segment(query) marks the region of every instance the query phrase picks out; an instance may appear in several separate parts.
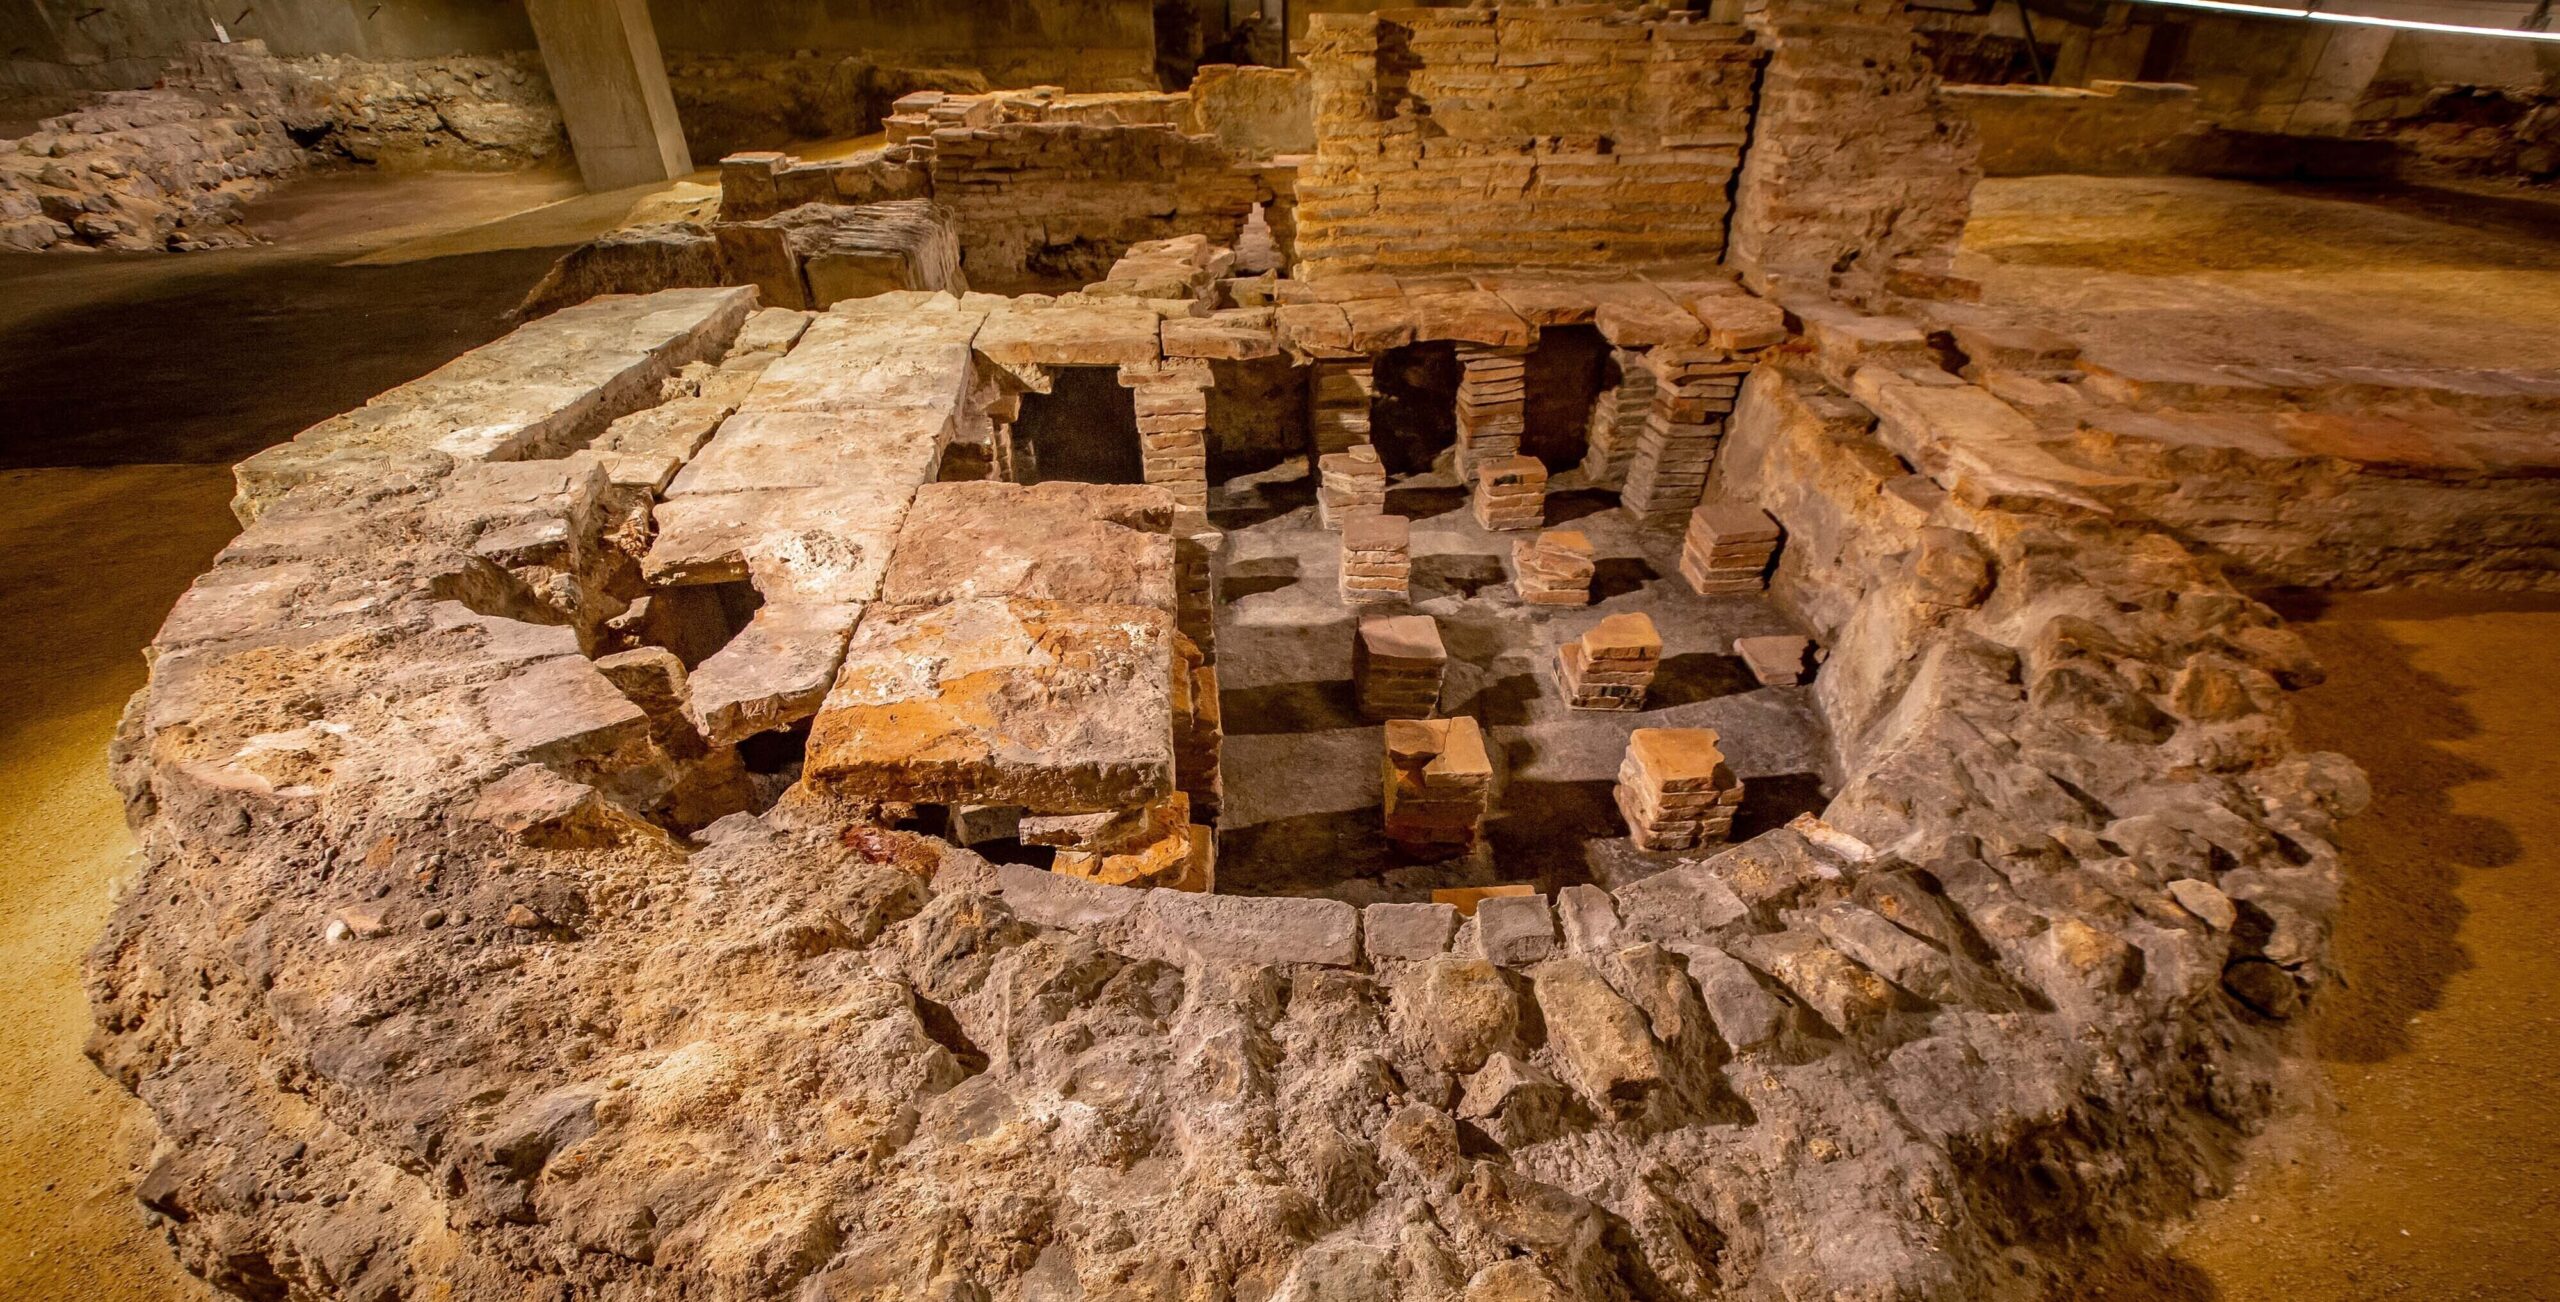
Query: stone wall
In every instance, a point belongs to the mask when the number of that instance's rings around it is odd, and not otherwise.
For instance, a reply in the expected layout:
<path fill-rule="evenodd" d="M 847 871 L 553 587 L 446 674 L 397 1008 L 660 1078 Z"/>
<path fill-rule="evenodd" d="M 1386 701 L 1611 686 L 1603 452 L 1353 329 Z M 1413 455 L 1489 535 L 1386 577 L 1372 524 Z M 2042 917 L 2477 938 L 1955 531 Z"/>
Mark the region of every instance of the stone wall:
<path fill-rule="evenodd" d="M 2177 173 L 2193 167 L 2200 138 L 2209 129 L 2199 116 L 2192 86 L 2101 81 L 2085 88 L 2020 85 L 1948 85 L 1941 89 L 1942 100 L 1971 123 L 1979 141 L 1979 162 L 1985 176 L 2013 176 L 2061 173 L 2088 175 L 2151 175 Z"/>
<path fill-rule="evenodd" d="M 1784 4 L 1763 13 L 1756 30 L 1770 52 L 1736 196 L 1730 263 L 1762 294 L 1803 293 L 1864 304 L 1902 293 L 1925 297 L 1946 291 L 1978 173 L 1971 125 L 1938 100 L 1938 81 L 1904 18 L 1863 2 L 1858 7 Z"/>
<path fill-rule="evenodd" d="M 969 281 L 981 287 L 1078 285 L 1101 279 L 1132 244 L 1190 234 L 1204 235 L 1219 245 L 1234 246 L 1252 208 L 1277 196 L 1266 172 L 1236 158 L 1215 137 L 1190 131 L 1190 96 L 1179 94 L 1073 95 L 1038 89 L 970 97 L 921 93 L 902 101 L 885 127 L 892 142 L 930 145 L 931 193 L 958 218 Z"/>
<path fill-rule="evenodd" d="M 1223 147 L 1240 158 L 1267 159 L 1277 156 L 1311 153 L 1316 146 L 1310 80 L 1305 70 L 1216 64 L 1200 67 L 1189 90 L 1196 129 L 1217 137 Z"/>
<path fill-rule="evenodd" d="M 1715 258 L 1724 248 L 1728 188 L 1748 129 L 1756 49 L 1739 29 L 1600 6 L 1545 9 L 1403 10 L 1313 17 L 1303 55 L 1313 81 L 1317 149 L 1299 183 L 1299 261 L 1308 275 L 1353 270 L 1443 270 L 1525 265 L 1620 264 Z"/>
<path fill-rule="evenodd" d="M 650 7 L 662 48 L 674 55 L 783 57 L 805 51 L 822 58 L 854 56 L 883 67 L 971 69 L 998 86 L 1052 84 L 1082 91 L 1156 89 L 1154 23 L 1149 0 L 962 0 L 961 4 L 903 0 L 851 5 L 836 0 L 757 0 L 712 4 L 686 0 L 653 0 Z"/>
<path fill-rule="evenodd" d="M 280 57 L 331 54 L 378 61 L 424 60 L 530 52 L 536 43 L 522 6 L 473 0 L 371 0 L 355 5 L 340 0 L 271 0 L 225 7 L 189 0 L 119 0 L 108 6 L 88 0 L 20 0 L 0 8 L 0 103 L 20 96 L 147 88 L 194 43 L 217 40 L 216 21 L 233 41 L 258 42 Z"/>
<path fill-rule="evenodd" d="M 153 90 L 101 92 L 15 141 L 0 141 L 0 248 L 193 249 L 246 242 L 242 207 L 277 180 L 315 162 L 343 161 L 393 168 L 507 169 L 539 165 L 566 156 L 567 142 L 546 80 L 530 54 L 387 62 L 322 55 L 280 60 L 255 41 L 196 45 Z"/>
<path fill-rule="evenodd" d="M 775 149 L 797 142 L 858 137 L 878 130 L 898 98 L 920 90 L 983 94 L 991 88 L 984 73 L 967 65 L 931 68 L 884 65 L 862 54 L 820 54 L 813 51 L 732 54 L 667 52 L 667 72 L 690 151 L 700 161 L 742 151 Z"/>

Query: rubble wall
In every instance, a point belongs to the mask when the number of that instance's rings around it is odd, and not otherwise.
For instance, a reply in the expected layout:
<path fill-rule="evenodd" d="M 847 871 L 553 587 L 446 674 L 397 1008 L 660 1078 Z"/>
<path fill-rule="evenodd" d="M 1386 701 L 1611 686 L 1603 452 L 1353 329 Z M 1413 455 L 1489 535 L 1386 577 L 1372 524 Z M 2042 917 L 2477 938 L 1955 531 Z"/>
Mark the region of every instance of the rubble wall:
<path fill-rule="evenodd" d="M 0 248 L 37 250 L 69 245 L 134 250 L 203 248 L 247 242 L 240 224 L 243 205 L 276 181 L 314 163 L 347 162 L 396 169 L 513 169 L 553 163 L 568 156 L 566 134 L 537 58 L 528 54 L 384 62 L 328 54 L 278 59 L 255 41 L 196 45 L 153 90 L 105 92 L 14 141 L 0 141 Z"/>
<path fill-rule="evenodd" d="M 1000 0 L 996 3 L 849 5 L 828 0 L 758 0 L 714 5 L 658 0 L 650 6 L 661 46 L 671 55 L 779 58 L 806 51 L 828 59 L 854 55 L 884 67 L 974 69 L 996 85 L 1058 85 L 1074 90 L 1151 90 L 1157 87 L 1153 11 L 1143 0 Z"/>
<path fill-rule="evenodd" d="M 1738 184 L 1728 260 L 1756 291 L 1773 295 L 1803 294 L 1872 305 L 1895 293 L 1927 298 L 1946 288 L 1979 173 L 1974 133 L 1963 117 L 1938 101 L 1938 80 L 1904 17 L 1845 5 L 1790 4 L 1771 7 L 1754 26 L 1769 53 Z"/>
<path fill-rule="evenodd" d="M 1753 75 L 1759 52 L 1740 29 L 1603 7 L 1392 10 L 1371 14 L 1312 16 L 1303 57 L 1312 81 L 1317 143 L 1298 183 L 1300 264 L 1309 275 L 1358 270 L 1420 271 L 1713 259 L 1723 252 L 1729 185 L 1749 128 Z"/>
<path fill-rule="evenodd" d="M 987 286 L 1041 282 L 1079 284 L 1100 279 L 1131 244 L 1197 233 L 1225 246 L 1235 243 L 1254 204 L 1270 196 L 1254 172 L 1239 167 L 1213 137 L 1188 134 L 1174 125 L 1092 125 L 1075 122 L 1017 122 L 972 129 L 944 129 L 932 133 L 933 196 L 952 210 L 960 226 L 964 265 L 972 284 Z"/>

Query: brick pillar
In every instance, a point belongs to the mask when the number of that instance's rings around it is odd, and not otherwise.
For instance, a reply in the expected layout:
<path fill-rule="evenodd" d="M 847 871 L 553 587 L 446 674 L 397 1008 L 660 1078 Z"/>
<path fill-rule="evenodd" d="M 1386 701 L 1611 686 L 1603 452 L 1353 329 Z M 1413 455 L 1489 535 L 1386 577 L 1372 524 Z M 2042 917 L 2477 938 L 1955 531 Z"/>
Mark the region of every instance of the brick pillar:
<path fill-rule="evenodd" d="M 1655 851 L 1685 850 L 1720 844 L 1729 840 L 1734 813 L 1744 797 L 1743 783 L 1726 764 L 1718 746 L 1718 733 L 1707 729 L 1635 729 L 1614 790 L 1616 801 L 1637 848 Z"/>
<path fill-rule="evenodd" d="M 1383 802 L 1385 835 L 1408 855 L 1419 858 L 1443 858 L 1466 852 L 1479 838 L 1489 803 L 1492 765 L 1478 723 L 1470 717 L 1392 721 L 1386 725 Z"/>
<path fill-rule="evenodd" d="M 1373 360 L 1364 358 L 1341 360 L 1319 360 L 1313 364 L 1309 408 L 1310 434 L 1313 447 L 1318 456 L 1343 452 L 1369 442 L 1374 383 Z"/>
<path fill-rule="evenodd" d="M 1349 521 L 1383 514 L 1388 476 L 1375 448 L 1365 442 L 1343 451 L 1319 455 L 1318 519 L 1323 528 L 1342 528 Z"/>
<path fill-rule="evenodd" d="M 1403 516 L 1381 515 L 1346 521 L 1342 527 L 1339 583 L 1341 596 L 1346 605 L 1403 604 L 1409 599 L 1410 565 L 1410 522 Z"/>
<path fill-rule="evenodd" d="M 1701 595 L 1747 593 L 1765 590 L 1768 568 L 1782 534 L 1776 522 L 1759 508 L 1745 504 L 1705 502 L 1692 513 L 1684 541 L 1680 567 L 1681 576 Z"/>
<path fill-rule="evenodd" d="M 1663 643 L 1650 618 L 1638 611 L 1605 617 L 1579 639 L 1559 647 L 1558 680 L 1568 707 L 1580 710 L 1634 711 L 1642 709 L 1652 680 L 1660 664 Z"/>
<path fill-rule="evenodd" d="M 1578 530 L 1547 530 L 1532 537 L 1516 539 L 1512 546 L 1514 589 L 1521 603 L 1531 605 L 1579 606 L 1589 604 L 1596 567 L 1593 547 L 1586 534 Z"/>
<path fill-rule="evenodd" d="M 1357 626 L 1354 653 L 1354 678 L 1362 715 L 1373 720 L 1425 718 L 1436 713 L 1448 655 L 1433 619 L 1426 615 L 1365 617 Z"/>
<path fill-rule="evenodd" d="M 1209 523 L 1206 514 L 1193 510 L 1177 511 L 1172 526 L 1176 557 L 1177 617 L 1178 630 L 1198 647 L 1209 662 L 1216 658 L 1215 614 L 1219 598 L 1220 571 L 1224 552 L 1224 534 Z"/>
<path fill-rule="evenodd" d="M 1486 461 L 1517 456 L 1524 431 L 1525 359 L 1531 348 L 1459 344 L 1455 351 L 1463 369 L 1456 393 L 1457 468 L 1461 476 L 1472 480 L 1477 466 Z"/>
<path fill-rule="evenodd" d="M 1123 364 L 1119 370 L 1120 383 L 1134 390 L 1145 482 L 1169 489 L 1180 507 L 1205 512 L 1207 504 L 1207 390 L 1214 384 L 1210 364 L 1204 360 L 1172 360 Z"/>
<path fill-rule="evenodd" d="M 1621 507 L 1647 526 L 1677 524 L 1699 503 L 1743 375 L 1752 363 L 1732 360 L 1723 349 L 1664 346 L 1653 350 L 1656 385 L 1653 403 L 1627 473 Z"/>
<path fill-rule="evenodd" d="M 1618 380 L 1598 395 L 1589 418 L 1586 455 L 1582 467 L 1587 482 L 1596 487 L 1620 487 L 1650 414 L 1656 383 L 1644 352 L 1630 349 L 1612 349 L 1611 364 Z"/>
<path fill-rule="evenodd" d="M 1489 531 L 1535 530 L 1544 524 L 1547 470 L 1535 457 L 1515 456 L 1478 458 L 1473 476 L 1471 509 L 1479 525 Z"/>

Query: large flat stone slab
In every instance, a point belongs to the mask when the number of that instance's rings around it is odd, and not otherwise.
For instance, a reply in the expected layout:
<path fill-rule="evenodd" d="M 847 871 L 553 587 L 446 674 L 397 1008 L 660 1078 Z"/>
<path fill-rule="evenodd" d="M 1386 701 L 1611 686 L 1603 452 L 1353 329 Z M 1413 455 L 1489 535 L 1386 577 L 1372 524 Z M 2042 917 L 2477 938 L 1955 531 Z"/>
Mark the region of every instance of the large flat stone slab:
<path fill-rule="evenodd" d="M 1158 608 L 1122 605 L 1080 605 L 982 597 L 929 607 L 879 605 L 868 611 L 812 730 L 803 780 L 821 790 L 857 800 L 1018 805 L 1033 813 L 1085 813 L 1132 808 L 1170 791 L 1173 777 L 1171 679 L 1174 668 L 1172 616 Z"/>
<path fill-rule="evenodd" d="M 881 591 L 882 601 L 903 605 L 930 605 L 981 597 L 1020 597 L 1059 602 L 1141 605 L 1170 611 L 1175 608 L 1174 545 L 1169 533 L 1175 500 L 1164 489 L 1137 485 L 1098 485 L 1058 482 L 1028 486 L 992 481 L 925 485 L 919 489 L 902 530 Z"/>

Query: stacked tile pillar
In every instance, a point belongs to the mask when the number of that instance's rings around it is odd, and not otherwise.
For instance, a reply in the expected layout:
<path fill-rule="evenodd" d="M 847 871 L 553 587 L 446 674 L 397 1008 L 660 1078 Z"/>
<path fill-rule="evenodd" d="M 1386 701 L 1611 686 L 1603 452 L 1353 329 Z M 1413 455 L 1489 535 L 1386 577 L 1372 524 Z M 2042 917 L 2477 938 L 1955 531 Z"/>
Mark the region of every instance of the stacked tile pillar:
<path fill-rule="evenodd" d="M 1207 660 L 1214 662 L 1216 654 L 1216 610 L 1218 603 L 1219 573 L 1225 545 L 1224 533 L 1211 525 L 1205 513 L 1188 509 L 1175 512 L 1171 530 L 1175 544 L 1178 630 L 1199 648 Z"/>
<path fill-rule="evenodd" d="M 1582 464 L 1585 480 L 1596 487 L 1621 486 L 1651 413 L 1655 389 L 1655 379 L 1643 351 L 1621 348 L 1611 350 L 1610 368 L 1616 380 L 1596 397 L 1589 419 L 1585 459 Z"/>
<path fill-rule="evenodd" d="M 1369 442 L 1374 379 L 1372 358 L 1318 361 L 1313 366 L 1309 406 L 1311 444 L 1319 456 L 1342 452 Z"/>
<path fill-rule="evenodd" d="M 1410 522 L 1403 516 L 1383 515 L 1347 520 L 1342 526 L 1339 586 L 1342 599 L 1347 605 L 1402 604 L 1409 599 L 1410 569 Z"/>
<path fill-rule="evenodd" d="M 1637 848 L 1652 851 L 1680 851 L 1721 844 L 1730 839 L 1733 816 L 1744 797 L 1744 785 L 1726 764 L 1718 745 L 1718 733 L 1708 729 L 1634 729 L 1613 795 Z"/>
<path fill-rule="evenodd" d="M 1154 362 L 1124 363 L 1119 369 L 1120 382 L 1134 391 L 1145 481 L 1171 491 L 1179 507 L 1205 512 L 1207 504 L 1207 390 L 1214 384 L 1209 362 L 1198 359 L 1170 359 Z"/>
<path fill-rule="evenodd" d="M 1388 481 L 1387 471 L 1373 445 L 1361 443 L 1339 452 L 1319 455 L 1318 519 L 1323 528 L 1341 528 L 1349 520 L 1383 514 Z"/>
<path fill-rule="evenodd" d="M 1466 852 L 1479 840 L 1490 797 L 1492 767 L 1479 724 L 1470 717 L 1395 721 L 1386 724 L 1383 781 L 1384 831 L 1389 840 L 1410 857 L 1443 858 Z"/>
<path fill-rule="evenodd" d="M 1478 459 L 1473 472 L 1472 511 L 1479 525 L 1489 531 L 1531 530 L 1544 525 L 1547 470 L 1537 458 L 1519 455 Z"/>
<path fill-rule="evenodd" d="M 1520 602 L 1530 605 L 1587 606 L 1597 567 L 1589 537 L 1579 530 L 1549 530 L 1530 538 L 1515 539 L 1512 548 L 1514 586 Z"/>
<path fill-rule="evenodd" d="M 1354 680 L 1362 716 L 1374 720 L 1426 718 L 1436 712 L 1448 658 L 1434 620 L 1428 615 L 1375 616 L 1358 621 L 1354 651 Z"/>
<path fill-rule="evenodd" d="M 1607 616 L 1577 640 L 1559 647 L 1558 666 L 1559 684 L 1570 708 L 1581 710 L 1640 711 L 1661 659 L 1663 643 L 1649 617 L 1637 611 Z"/>
<path fill-rule="evenodd" d="M 1483 462 L 1518 456 L 1525 427 L 1525 365 L 1529 347 L 1459 344 L 1455 352 L 1463 370 L 1456 390 L 1456 462 L 1459 473 L 1470 480 Z"/>
<path fill-rule="evenodd" d="M 1223 723 L 1216 669 L 1188 638 L 1176 638 L 1171 697 L 1174 715 L 1176 788 L 1191 801 L 1192 817 L 1213 827 L 1222 801 L 1221 757 L 1223 738 Z"/>
<path fill-rule="evenodd" d="M 1782 535 L 1776 521 L 1758 508 L 1744 503 L 1703 502 L 1692 512 L 1683 545 L 1679 573 L 1701 595 L 1749 593 L 1765 589 L 1769 565 Z"/>
<path fill-rule="evenodd" d="M 1722 348 L 1663 346 L 1652 351 L 1656 382 L 1653 403 L 1627 472 L 1621 498 L 1622 508 L 1646 526 L 1677 525 L 1701 498 L 1742 378 L 1752 363 L 1730 360 Z"/>

